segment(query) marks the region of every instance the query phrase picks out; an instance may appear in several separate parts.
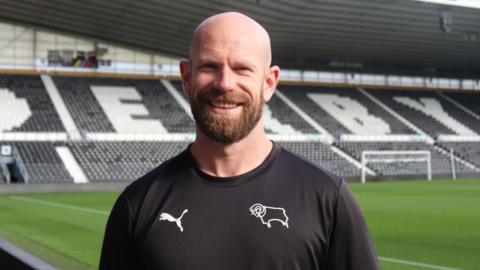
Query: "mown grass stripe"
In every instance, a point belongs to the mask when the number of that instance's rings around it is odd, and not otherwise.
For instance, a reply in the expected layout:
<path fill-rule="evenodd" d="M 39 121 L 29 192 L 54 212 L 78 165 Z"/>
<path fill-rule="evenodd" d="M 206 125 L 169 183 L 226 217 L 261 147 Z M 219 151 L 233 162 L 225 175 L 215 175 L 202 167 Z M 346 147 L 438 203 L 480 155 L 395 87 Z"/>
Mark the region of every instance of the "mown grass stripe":
<path fill-rule="evenodd" d="M 404 260 L 392 258 L 384 257 L 379 256 L 379 259 L 382 261 L 390 262 L 400 264 L 410 265 L 419 267 L 432 269 L 441 270 L 459 270 L 461 269 L 441 266 L 423 263 L 421 263 L 413 261 Z"/>
<path fill-rule="evenodd" d="M 108 216 L 110 212 L 88 208 L 82 207 L 66 204 L 47 201 L 30 198 L 21 196 L 10 196 L 11 199 L 19 200 L 29 202 L 41 204 L 51 206 L 58 207 L 75 210 L 87 212 L 95 214 L 103 215 Z"/>

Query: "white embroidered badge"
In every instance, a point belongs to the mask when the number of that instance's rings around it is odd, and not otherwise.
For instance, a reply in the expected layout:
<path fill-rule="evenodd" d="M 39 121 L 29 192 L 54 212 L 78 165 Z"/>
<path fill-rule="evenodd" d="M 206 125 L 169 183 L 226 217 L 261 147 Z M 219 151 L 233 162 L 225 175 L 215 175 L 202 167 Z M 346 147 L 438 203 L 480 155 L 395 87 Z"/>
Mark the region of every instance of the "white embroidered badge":
<path fill-rule="evenodd" d="M 281 223 L 281 224 L 289 229 L 288 222 L 289 219 L 284 208 L 274 207 L 265 206 L 259 203 L 255 203 L 257 204 L 252 205 L 249 209 L 252 215 L 253 215 L 261 220 L 263 225 L 264 223 L 269 228 L 271 228 L 271 222 L 273 221 L 277 221 Z"/>
<path fill-rule="evenodd" d="M 167 213 L 161 213 L 159 220 L 160 221 L 166 220 L 170 222 L 175 222 L 177 226 L 180 230 L 182 232 L 183 232 L 183 228 L 181 222 L 182 217 L 183 219 L 184 214 L 188 212 L 188 209 L 185 209 L 182 213 L 180 217 L 178 218 L 173 217 L 171 214 Z"/>

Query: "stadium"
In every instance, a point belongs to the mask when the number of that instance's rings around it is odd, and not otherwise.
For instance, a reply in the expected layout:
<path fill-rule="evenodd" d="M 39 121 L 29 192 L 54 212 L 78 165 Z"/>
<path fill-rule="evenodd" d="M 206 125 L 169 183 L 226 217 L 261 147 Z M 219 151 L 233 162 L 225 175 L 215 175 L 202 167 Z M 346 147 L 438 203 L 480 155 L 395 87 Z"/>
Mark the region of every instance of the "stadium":
<path fill-rule="evenodd" d="M 274 64 L 281 67 L 280 83 L 273 97 L 264 107 L 265 130 L 272 141 L 347 180 L 364 211 L 383 269 L 480 269 L 480 13 L 478 1 L 351 0 L 331 1 L 318 0 L 164 1 L 60 1 L 0 0 L 0 269 L 96 269 L 107 218 L 115 200 L 125 186 L 183 150 L 195 139 L 195 125 L 188 100 L 183 91 L 178 64 L 179 60 L 187 56 L 191 33 L 204 18 L 223 11 L 240 11 L 265 26 L 271 37 Z"/>

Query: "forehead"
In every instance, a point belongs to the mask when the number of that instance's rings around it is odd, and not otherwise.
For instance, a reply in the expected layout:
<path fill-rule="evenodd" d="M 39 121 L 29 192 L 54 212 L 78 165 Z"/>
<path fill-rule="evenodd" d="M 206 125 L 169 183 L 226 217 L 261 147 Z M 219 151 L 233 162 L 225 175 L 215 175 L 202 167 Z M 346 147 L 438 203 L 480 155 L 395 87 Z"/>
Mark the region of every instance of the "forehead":
<path fill-rule="evenodd" d="M 235 28 L 233 25 L 223 24 L 211 24 L 204 27 L 197 32 L 192 40 L 191 55 L 192 59 L 201 59 L 207 57 L 232 57 L 245 58 L 245 60 L 252 60 L 263 61 L 267 52 L 267 47 L 262 39 L 254 29 L 249 31 L 248 27 L 244 25 L 237 25 Z"/>

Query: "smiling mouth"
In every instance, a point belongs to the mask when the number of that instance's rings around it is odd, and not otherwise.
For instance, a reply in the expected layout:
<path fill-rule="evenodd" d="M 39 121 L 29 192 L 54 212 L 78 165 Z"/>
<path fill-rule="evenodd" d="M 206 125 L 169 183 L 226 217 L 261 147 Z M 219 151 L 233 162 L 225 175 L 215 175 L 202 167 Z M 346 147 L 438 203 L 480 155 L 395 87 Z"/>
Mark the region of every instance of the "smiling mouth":
<path fill-rule="evenodd" d="M 234 103 L 220 102 L 214 102 L 210 101 L 209 104 L 210 106 L 214 108 L 225 109 L 232 109 L 237 107 L 241 105 L 241 104 Z"/>

